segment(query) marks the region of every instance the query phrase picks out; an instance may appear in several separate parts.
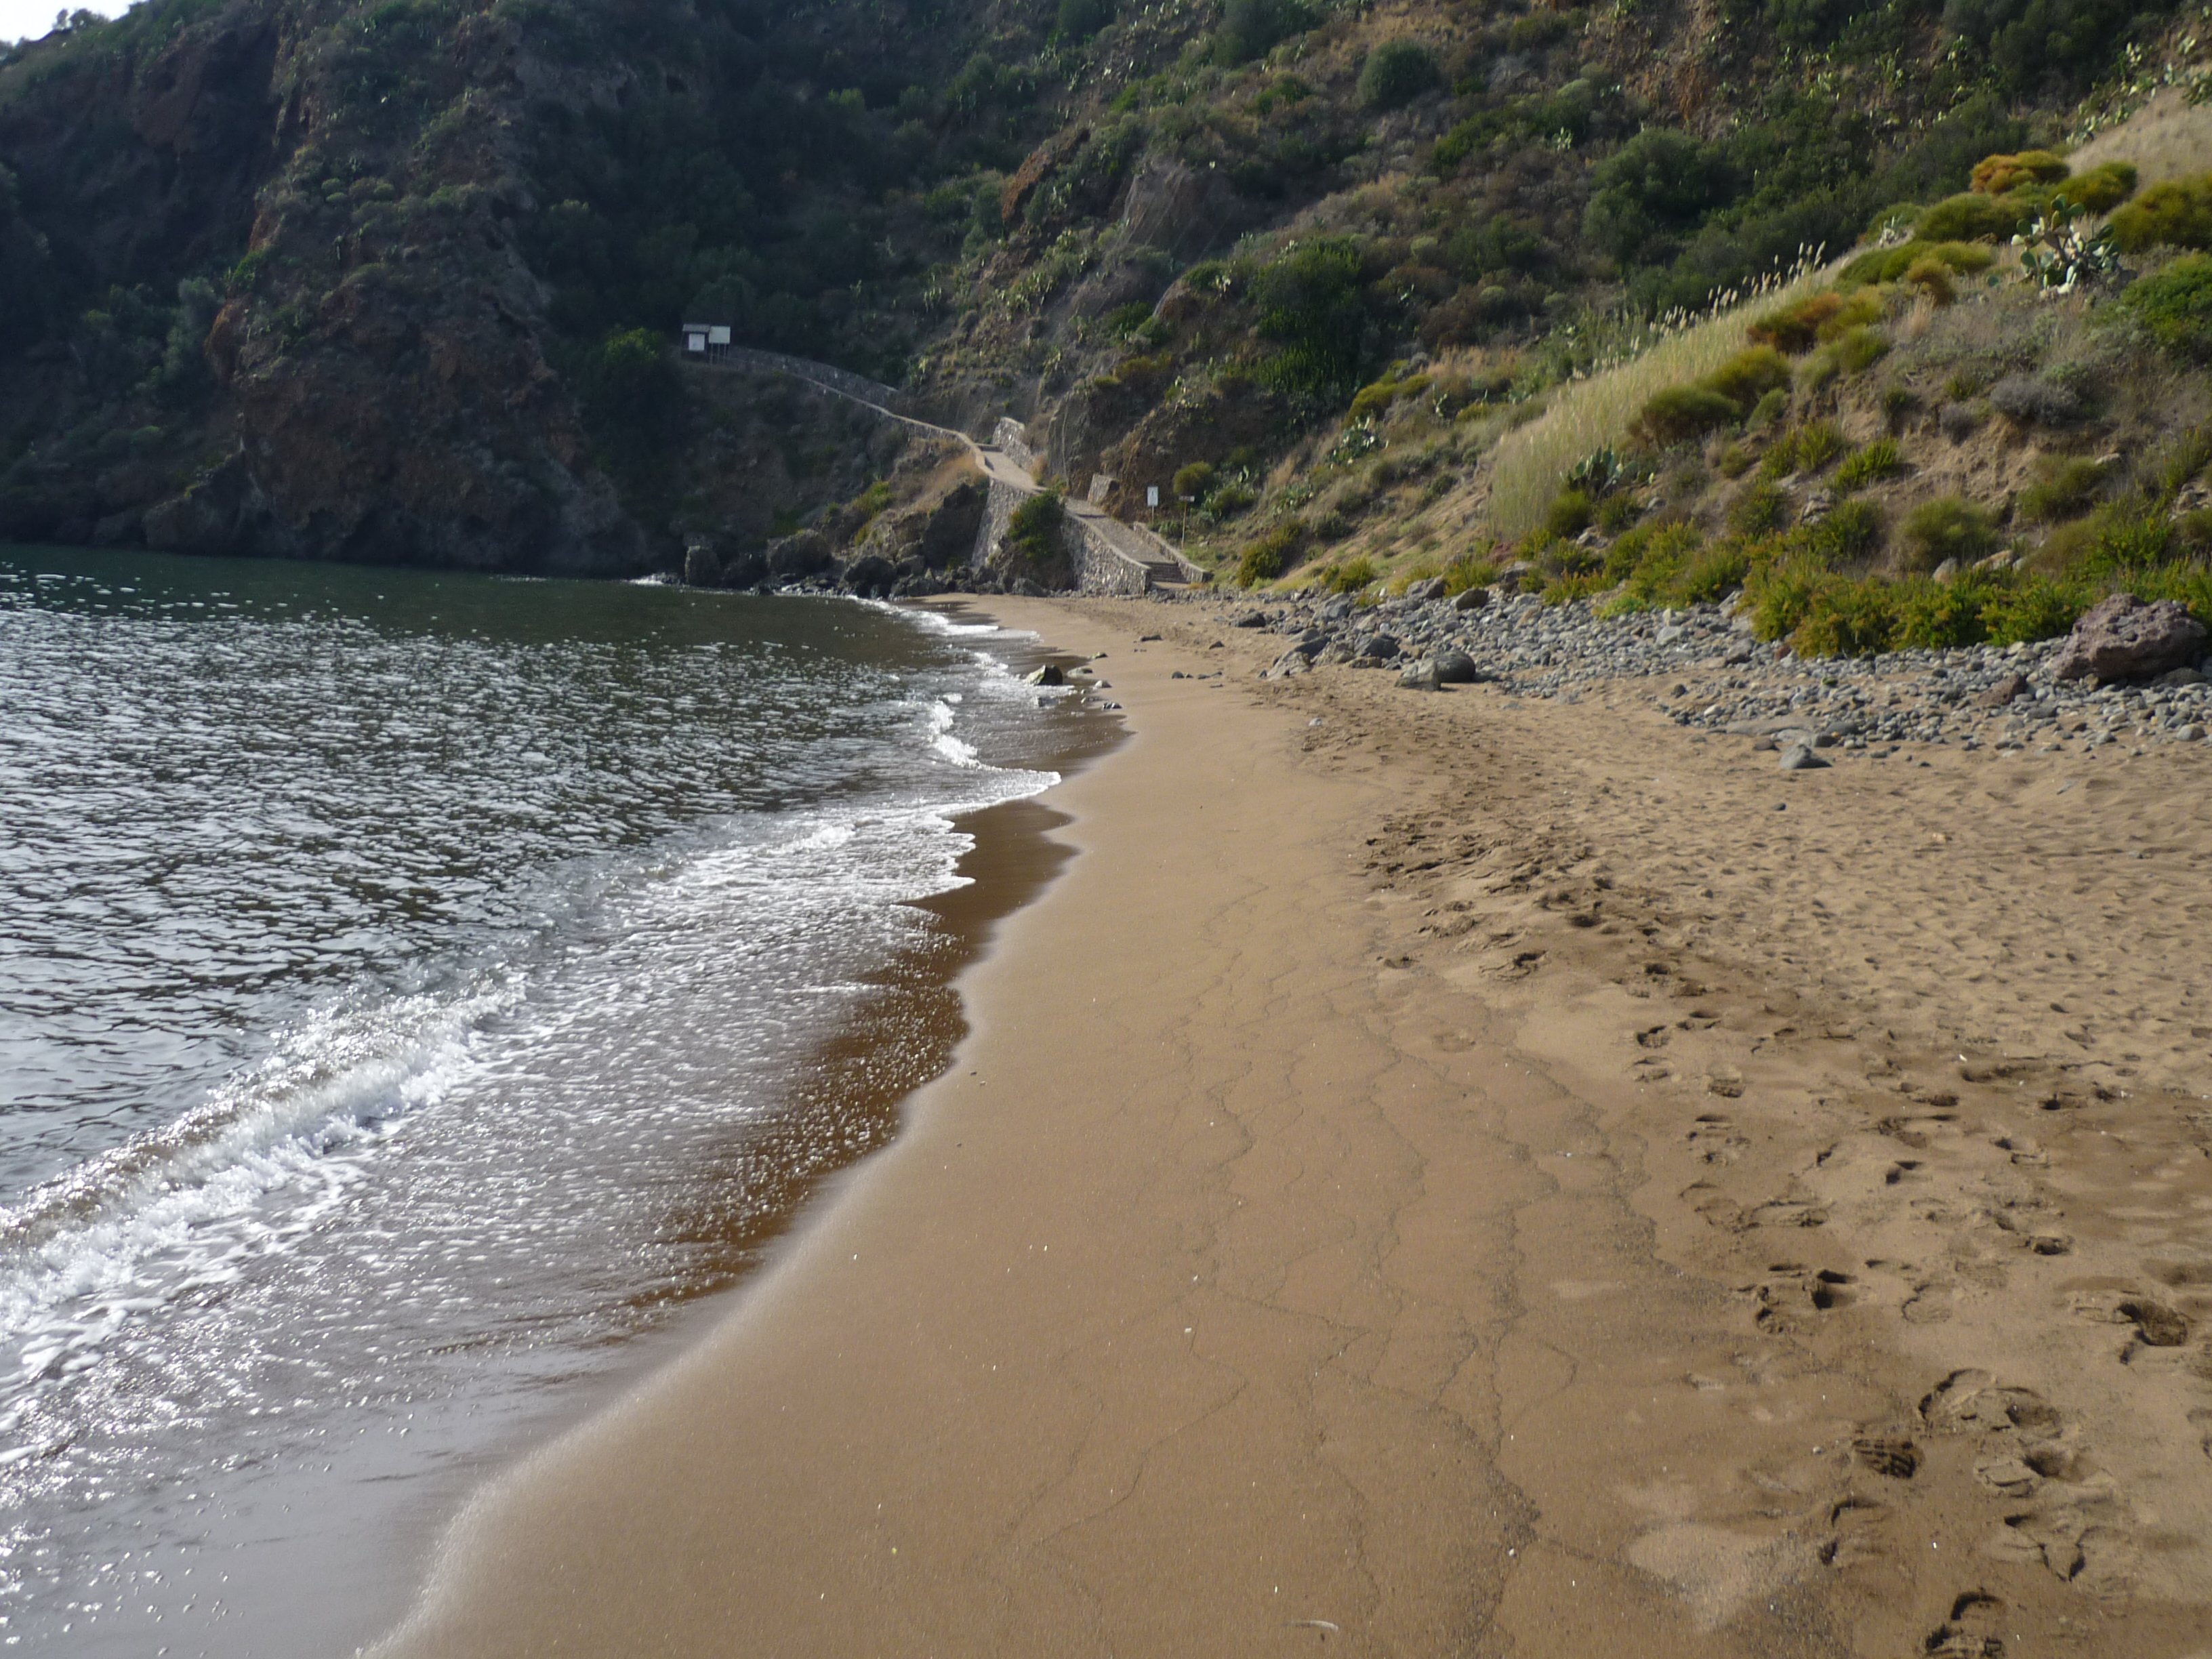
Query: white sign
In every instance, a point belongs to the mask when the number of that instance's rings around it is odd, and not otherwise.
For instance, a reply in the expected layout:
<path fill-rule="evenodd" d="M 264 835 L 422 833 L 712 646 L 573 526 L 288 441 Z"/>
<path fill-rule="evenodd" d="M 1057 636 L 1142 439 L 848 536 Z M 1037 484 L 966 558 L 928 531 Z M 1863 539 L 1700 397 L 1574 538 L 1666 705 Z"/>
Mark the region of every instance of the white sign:
<path fill-rule="evenodd" d="M 1147 496 L 1146 504 L 1148 507 L 1156 508 L 1160 505 L 1160 490 L 1158 485 L 1147 486 Z"/>
<path fill-rule="evenodd" d="M 726 325 L 712 325 L 708 331 L 708 343 L 710 346 L 729 346 L 732 343 L 732 328 Z"/>
<path fill-rule="evenodd" d="M 706 349 L 708 337 L 702 333 L 694 331 L 686 333 L 686 349 L 691 352 L 701 353 Z"/>

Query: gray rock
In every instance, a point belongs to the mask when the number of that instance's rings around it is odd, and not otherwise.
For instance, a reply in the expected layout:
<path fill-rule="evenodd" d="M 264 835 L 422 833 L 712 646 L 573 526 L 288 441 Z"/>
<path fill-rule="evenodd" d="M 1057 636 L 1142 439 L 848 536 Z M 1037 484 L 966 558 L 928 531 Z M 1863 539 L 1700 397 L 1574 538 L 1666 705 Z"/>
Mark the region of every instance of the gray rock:
<path fill-rule="evenodd" d="M 1452 609 L 1457 613 L 1468 613 L 1480 611 L 1492 602 L 1492 592 L 1488 586 L 1468 588 L 1451 599 Z"/>
<path fill-rule="evenodd" d="M 1048 663 L 1041 666 L 1025 677 L 1025 682 L 1032 685 L 1057 687 L 1066 684 L 1066 678 L 1061 669 L 1055 665 Z"/>
<path fill-rule="evenodd" d="M 1253 611 L 1238 617 L 1231 623 L 1232 628 L 1254 629 L 1267 627 L 1267 618 L 1265 613 L 1258 611 Z"/>
<path fill-rule="evenodd" d="M 1441 688 L 1437 664 L 1432 660 L 1422 658 L 1407 665 L 1401 672 L 1398 683 L 1402 689 L 1436 692 Z"/>
<path fill-rule="evenodd" d="M 1809 744 L 1796 743 L 1783 750 L 1778 768 L 1784 773 L 1826 768 L 1831 763 L 1818 755 Z"/>
<path fill-rule="evenodd" d="M 2054 678 L 2063 681 L 2090 677 L 2106 681 L 2148 678 L 2192 662 L 2203 653 L 2207 631 L 2176 601 L 2146 602 L 2124 592 L 2102 600 L 2078 620 L 2051 667 Z"/>
<path fill-rule="evenodd" d="M 2194 723 L 2186 723 L 2174 729 L 2172 735 L 2176 741 L 2191 742 L 2201 740 L 2204 734 L 2204 727 Z"/>
<path fill-rule="evenodd" d="M 1425 603 L 1443 597 L 1444 583 L 1441 576 L 1413 582 L 1405 591 L 1404 599 L 1417 603 Z"/>
<path fill-rule="evenodd" d="M 1661 626 L 1654 635 L 1655 643 L 1662 647 L 1677 642 L 1686 636 L 1688 630 L 1681 625 L 1671 623 Z"/>
<path fill-rule="evenodd" d="M 2029 690 L 2030 684 L 2026 676 L 2016 672 L 2009 672 L 2001 677 L 1995 684 L 1974 698 L 1975 703 L 1986 708 L 2001 708 L 2008 706 Z"/>
<path fill-rule="evenodd" d="M 1458 649 L 1448 647 L 1438 651 L 1430 659 L 1439 685 L 1475 684 L 1482 678 L 1481 672 L 1469 654 Z"/>
<path fill-rule="evenodd" d="M 2205 684 L 2207 677 L 2195 667 L 2183 666 L 2171 671 L 2159 678 L 2157 684 L 2164 687 L 2179 687 Z"/>

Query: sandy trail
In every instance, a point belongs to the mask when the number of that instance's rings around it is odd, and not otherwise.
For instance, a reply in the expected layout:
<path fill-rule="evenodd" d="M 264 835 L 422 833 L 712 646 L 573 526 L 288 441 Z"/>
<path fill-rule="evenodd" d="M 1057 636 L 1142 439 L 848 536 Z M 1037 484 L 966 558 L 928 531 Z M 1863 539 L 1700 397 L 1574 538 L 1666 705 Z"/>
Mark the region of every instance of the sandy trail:
<path fill-rule="evenodd" d="M 1326 1645 L 1371 1653 L 1733 1655 L 2212 1651 L 2212 1368 L 2200 1329 L 2212 1312 L 2205 763 L 2192 754 L 2050 769 L 1983 757 L 1852 763 L 1787 781 L 1740 745 L 1703 744 L 1624 702 L 1517 707 L 1486 690 L 1418 696 L 1352 670 L 1254 688 L 1263 647 L 1194 607 L 991 602 L 994 612 L 1103 662 L 1135 737 L 1054 796 L 1079 858 L 961 984 L 976 1028 L 893 1149 L 868 1164 L 687 1358 L 489 1490 L 462 1520 L 416 1619 L 388 1647 L 399 1654 L 1265 1654 Z"/>

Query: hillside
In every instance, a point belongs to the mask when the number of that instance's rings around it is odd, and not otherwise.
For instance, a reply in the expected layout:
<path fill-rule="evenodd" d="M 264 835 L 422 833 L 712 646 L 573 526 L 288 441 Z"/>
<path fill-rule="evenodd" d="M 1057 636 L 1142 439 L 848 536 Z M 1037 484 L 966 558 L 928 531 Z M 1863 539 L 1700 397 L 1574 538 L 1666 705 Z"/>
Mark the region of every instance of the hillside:
<path fill-rule="evenodd" d="M 0 537 L 608 574 L 678 567 L 686 542 L 714 544 L 731 568 L 807 523 L 845 545 L 884 507 L 964 488 L 930 456 L 775 384 L 675 366 L 668 343 L 686 317 L 730 321 L 740 343 L 834 362 L 902 386 L 915 408 L 980 432 L 1005 412 L 1026 421 L 1054 479 L 1081 493 L 1103 472 L 1127 514 L 1156 485 L 1200 553 L 1249 579 L 1437 569 L 1498 542 L 1489 566 L 1550 557 L 1547 582 L 1596 575 L 1540 538 L 1560 477 L 1494 491 L 1501 443 L 1589 372 L 1669 339 L 1669 321 L 1859 241 L 1888 209 L 1960 195 L 1984 157 L 2055 143 L 2192 71 L 2182 14 L 2095 0 L 1866 6 L 1796 0 L 1557 10 L 1504 4 L 1066 0 L 819 0 L 797 4 L 149 0 L 114 24 L 88 20 L 0 58 Z M 1749 411 L 1644 451 L 1585 504 L 1606 538 L 1672 516 L 1709 538 L 1726 530 L 1733 480 L 1768 462 Z M 1852 436 L 1887 392 L 1832 375 L 1760 432 L 1835 418 Z M 1875 283 L 1884 311 L 1855 325 L 1887 334 L 1909 310 L 1903 284 Z"/>

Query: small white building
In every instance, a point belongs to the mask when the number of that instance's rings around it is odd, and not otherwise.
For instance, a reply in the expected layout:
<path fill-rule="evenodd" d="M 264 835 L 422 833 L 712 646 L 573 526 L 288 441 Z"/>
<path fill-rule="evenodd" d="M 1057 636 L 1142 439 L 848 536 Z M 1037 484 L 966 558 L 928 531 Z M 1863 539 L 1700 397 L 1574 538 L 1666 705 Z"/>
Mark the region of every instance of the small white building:
<path fill-rule="evenodd" d="M 731 325 L 687 322 L 680 329 L 683 352 L 685 356 L 707 361 L 717 361 L 728 356 L 732 343 L 732 332 Z"/>

